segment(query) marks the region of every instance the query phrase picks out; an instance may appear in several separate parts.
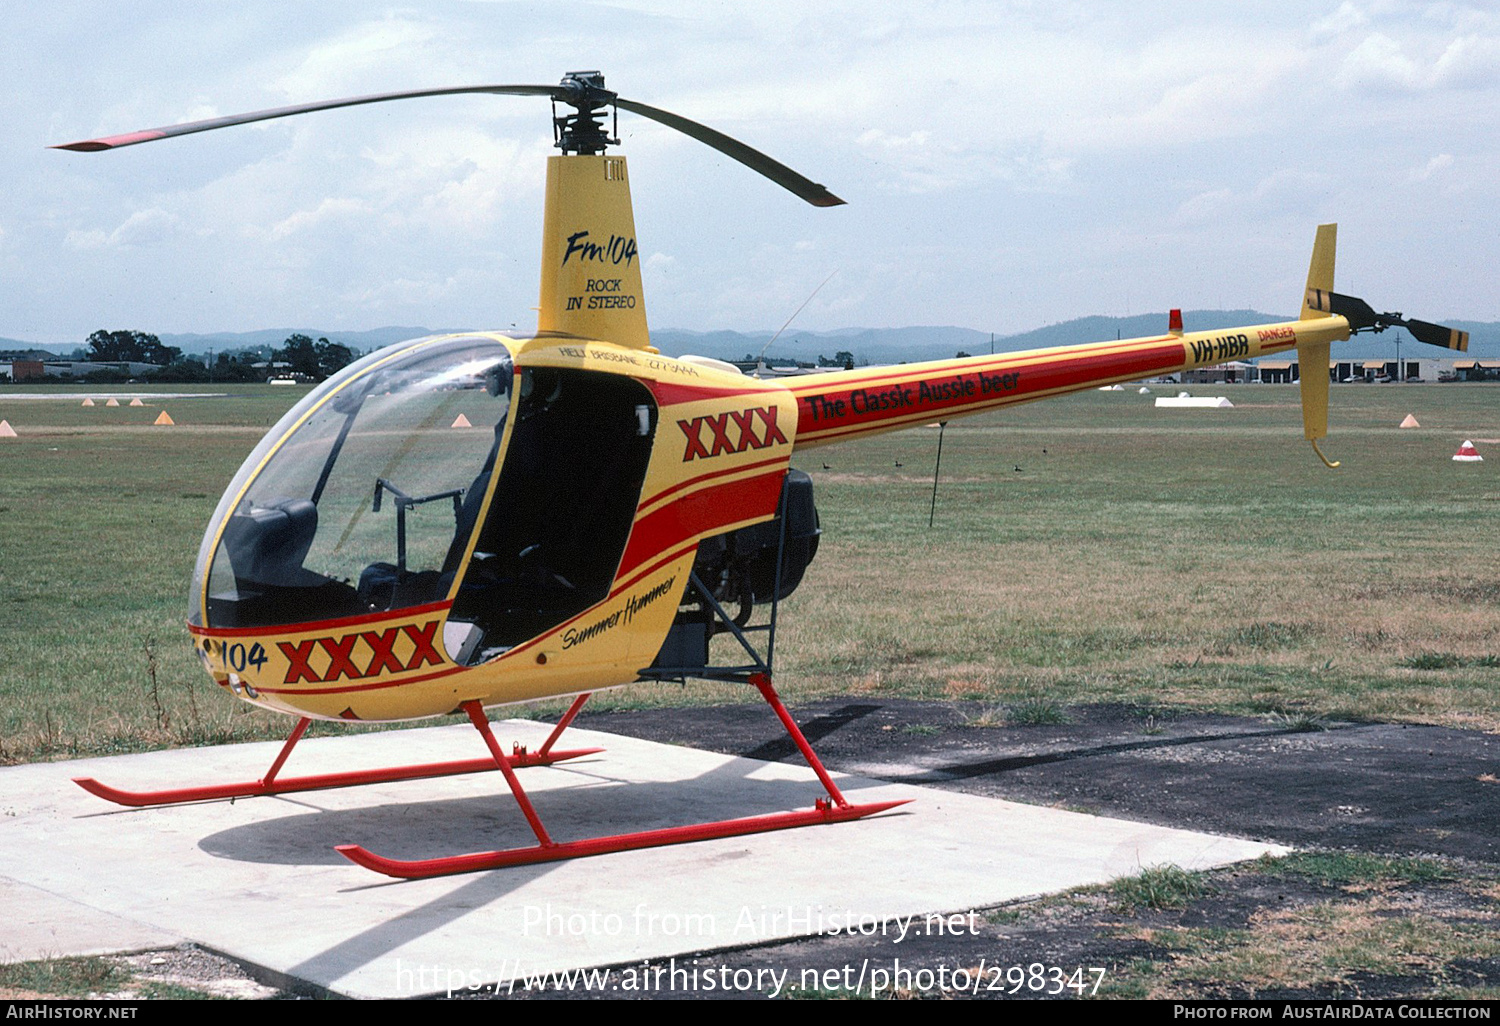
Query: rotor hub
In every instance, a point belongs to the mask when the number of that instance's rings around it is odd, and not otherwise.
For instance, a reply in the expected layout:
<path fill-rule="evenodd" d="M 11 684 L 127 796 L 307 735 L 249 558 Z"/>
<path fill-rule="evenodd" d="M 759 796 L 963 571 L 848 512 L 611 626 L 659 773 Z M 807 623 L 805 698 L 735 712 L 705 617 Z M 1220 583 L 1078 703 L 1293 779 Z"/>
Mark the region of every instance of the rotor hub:
<path fill-rule="evenodd" d="M 605 115 L 603 108 L 615 106 L 616 94 L 604 87 L 604 76 L 600 71 L 568 72 L 559 85 L 564 94 L 553 99 L 554 145 L 566 154 L 601 155 L 607 146 L 619 144 L 617 129 L 618 109 L 614 110 L 611 132 L 606 133 L 603 126 Z M 557 114 L 558 101 L 573 108 L 573 113 Z"/>

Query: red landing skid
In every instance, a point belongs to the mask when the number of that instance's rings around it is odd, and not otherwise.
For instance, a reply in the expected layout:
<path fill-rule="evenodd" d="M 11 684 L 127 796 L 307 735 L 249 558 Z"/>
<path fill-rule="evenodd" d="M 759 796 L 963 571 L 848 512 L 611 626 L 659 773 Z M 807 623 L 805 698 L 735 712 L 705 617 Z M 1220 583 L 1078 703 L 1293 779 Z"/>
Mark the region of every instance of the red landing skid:
<path fill-rule="evenodd" d="M 853 805 L 845 799 L 776 694 L 769 677 L 762 673 L 751 678 L 826 789 L 829 798 L 818 800 L 812 809 L 562 842 L 552 841 L 516 776 L 503 759 L 479 703 L 467 703 L 464 708 L 490 748 L 516 800 L 537 838 L 538 845 L 431 859 L 406 861 L 383 858 L 357 845 L 339 845 L 336 850 L 357 864 L 390 876 L 407 879 L 424 878 L 734 836 L 862 818 L 905 804 L 906 800 Z"/>
<path fill-rule="evenodd" d="M 533 753 L 518 745 L 508 757 L 491 744 L 492 757 L 361 771 L 354 771 L 278 779 L 277 775 L 311 722 L 308 718 L 300 719 L 265 776 L 259 781 L 152 791 L 127 791 L 111 787 L 91 778 L 73 778 L 75 783 L 97 796 L 124 806 L 143 807 L 222 799 L 260 796 L 489 771 L 502 768 L 547 765 L 605 751 L 601 748 L 552 751 L 552 746 L 578 713 L 589 696 L 585 693 L 577 698 L 539 750 Z"/>
<path fill-rule="evenodd" d="M 300 721 L 264 779 L 253 783 L 152 792 L 123 792 L 83 777 L 74 780 L 95 795 L 126 805 L 145 806 L 230 797 L 262 795 L 499 769 L 539 843 L 533 846 L 421 860 L 386 859 L 357 845 L 340 845 L 336 850 L 357 864 L 392 877 L 416 879 L 742 835 L 863 818 L 907 803 L 903 800 L 852 805 L 845 799 L 776 694 L 768 675 L 758 673 L 750 679 L 774 711 L 827 792 L 827 798 L 817 800 L 813 808 L 766 815 L 561 842 L 552 841 L 514 772 L 514 767 L 547 764 L 602 751 L 598 748 L 551 752 L 551 747 L 590 696 L 580 694 L 536 754 L 517 747 L 512 755 L 504 755 L 477 700 L 462 706 L 490 750 L 491 758 L 279 780 L 275 776 L 309 723 Z"/>

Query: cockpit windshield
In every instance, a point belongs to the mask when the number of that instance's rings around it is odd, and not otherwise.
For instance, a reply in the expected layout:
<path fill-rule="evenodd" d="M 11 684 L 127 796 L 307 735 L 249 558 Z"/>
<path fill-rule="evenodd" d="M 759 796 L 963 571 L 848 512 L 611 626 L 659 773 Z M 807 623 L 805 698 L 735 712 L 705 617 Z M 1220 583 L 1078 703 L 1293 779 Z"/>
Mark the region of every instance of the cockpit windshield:
<path fill-rule="evenodd" d="M 329 379 L 294 407 L 245 462 L 222 500 L 200 551 L 190 604 L 191 622 L 213 628 L 262 627 L 336 618 L 439 601 L 448 594 L 485 496 L 476 493 L 475 482 L 489 480 L 506 426 L 513 384 L 513 363 L 507 346 L 495 337 L 468 336 L 423 339 L 374 353 Z"/>

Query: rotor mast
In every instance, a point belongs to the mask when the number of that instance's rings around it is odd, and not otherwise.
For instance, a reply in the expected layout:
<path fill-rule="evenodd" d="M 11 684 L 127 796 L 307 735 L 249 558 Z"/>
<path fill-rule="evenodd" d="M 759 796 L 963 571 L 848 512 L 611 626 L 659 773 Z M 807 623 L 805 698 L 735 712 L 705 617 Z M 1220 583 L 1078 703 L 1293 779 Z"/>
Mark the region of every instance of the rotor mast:
<path fill-rule="evenodd" d="M 537 334 L 564 335 L 603 340 L 629 348 L 644 349 L 650 345 L 625 157 L 605 154 L 605 148 L 620 141 L 603 131 L 604 107 L 615 105 L 615 94 L 603 88 L 603 76 L 596 70 L 565 75 L 554 103 L 555 144 L 563 155 L 548 157 Z M 557 102 L 572 108 L 572 113 L 556 113 Z"/>

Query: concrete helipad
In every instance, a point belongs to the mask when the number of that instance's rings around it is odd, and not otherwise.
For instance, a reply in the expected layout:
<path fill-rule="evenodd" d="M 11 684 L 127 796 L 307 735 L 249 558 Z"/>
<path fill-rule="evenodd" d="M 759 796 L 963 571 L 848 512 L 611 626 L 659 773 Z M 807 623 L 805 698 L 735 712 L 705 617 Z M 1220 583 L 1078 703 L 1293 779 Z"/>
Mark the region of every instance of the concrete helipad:
<path fill-rule="evenodd" d="M 1276 846 L 854 777 L 840 777 L 840 785 L 854 802 L 915 798 L 901 810 L 861 821 L 424 881 L 396 882 L 356 867 L 332 850 L 336 843 L 357 843 L 392 857 L 418 858 L 528 844 L 531 836 L 497 773 L 154 809 L 120 810 L 78 789 L 69 778 L 92 775 L 114 786 L 148 788 L 258 778 L 279 746 L 253 744 L 0 769 L 0 899 L 5 910 L 0 960 L 139 949 L 191 940 L 257 966 L 352 997 L 412 996 L 581 967 L 663 960 L 681 954 L 858 927 L 898 930 L 907 916 L 974 909 L 1126 875 L 1163 862 L 1198 869 L 1256 857 Z M 604 746 L 607 752 L 572 763 L 519 771 L 550 833 L 559 840 L 806 807 L 822 793 L 810 770 L 572 729 L 564 747 Z M 303 741 L 285 775 L 482 755 L 481 741 L 468 725 Z M 550 728 L 528 720 L 496 725 L 497 737 L 538 746 Z"/>

